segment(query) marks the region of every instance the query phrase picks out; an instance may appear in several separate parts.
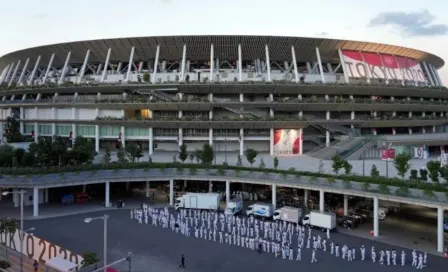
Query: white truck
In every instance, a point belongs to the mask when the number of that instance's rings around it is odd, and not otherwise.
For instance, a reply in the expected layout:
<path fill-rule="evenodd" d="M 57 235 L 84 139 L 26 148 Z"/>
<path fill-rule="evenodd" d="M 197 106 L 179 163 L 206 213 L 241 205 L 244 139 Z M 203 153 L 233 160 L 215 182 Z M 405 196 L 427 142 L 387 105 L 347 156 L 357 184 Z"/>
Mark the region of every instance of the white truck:
<path fill-rule="evenodd" d="M 235 198 L 237 199 L 233 199 L 228 202 L 224 211 L 224 214 L 227 215 L 235 215 L 239 213 L 239 212 L 243 210 L 243 199 L 241 198 Z"/>
<path fill-rule="evenodd" d="M 332 230 L 336 228 L 337 223 L 336 218 L 336 214 L 332 213 L 316 211 L 311 211 L 310 214 L 305 215 L 302 220 L 302 223 L 304 226 L 307 225 L 325 230 L 327 229 Z"/>
<path fill-rule="evenodd" d="M 219 209 L 221 196 L 220 194 L 212 193 L 187 193 L 180 197 L 176 198 L 175 205 L 175 211 L 181 208 L 188 209 L 198 209 L 217 210 Z"/>
<path fill-rule="evenodd" d="M 298 224 L 299 223 L 301 218 L 302 218 L 302 209 L 293 207 L 282 207 L 282 208 L 275 211 L 273 215 L 273 219 L 277 221 L 277 220 L 281 220 L 287 222 L 294 223 Z"/>
<path fill-rule="evenodd" d="M 273 215 L 274 209 L 272 204 L 259 203 L 255 203 L 255 204 L 248 206 L 246 210 L 246 215 L 250 216 L 251 215 L 258 217 L 271 218 Z"/>

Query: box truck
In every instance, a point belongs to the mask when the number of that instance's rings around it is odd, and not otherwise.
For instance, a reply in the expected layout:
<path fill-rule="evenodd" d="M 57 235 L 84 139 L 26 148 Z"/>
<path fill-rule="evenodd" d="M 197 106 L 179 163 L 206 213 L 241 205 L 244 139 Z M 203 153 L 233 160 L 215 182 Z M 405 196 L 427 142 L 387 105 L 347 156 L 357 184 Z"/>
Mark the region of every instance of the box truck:
<path fill-rule="evenodd" d="M 220 202 L 221 196 L 220 194 L 212 193 L 187 193 L 180 197 L 176 198 L 175 205 L 175 209 L 177 210 L 181 208 L 190 209 L 199 209 L 218 210 L 220 206 Z"/>
<path fill-rule="evenodd" d="M 230 200 L 227 204 L 224 213 L 226 215 L 235 215 L 239 213 L 243 208 L 243 199 L 241 198 L 237 198 Z"/>
<path fill-rule="evenodd" d="M 246 215 L 250 216 L 251 215 L 259 217 L 270 218 L 273 216 L 273 212 L 274 212 L 272 204 L 259 203 L 255 203 L 255 204 L 248 206 L 248 208 L 246 210 Z"/>
<path fill-rule="evenodd" d="M 293 207 L 282 207 L 282 208 L 275 211 L 273 215 L 273 219 L 276 220 L 280 220 L 292 223 L 299 223 L 301 218 L 302 218 L 302 209 Z"/>
<path fill-rule="evenodd" d="M 310 225 L 308 226 L 319 228 L 323 230 L 329 229 L 332 230 L 336 228 L 337 221 L 336 218 L 336 214 L 327 212 L 313 211 L 311 211 L 310 214 L 305 215 L 303 219 L 302 220 L 302 224 L 305 225 Z"/>

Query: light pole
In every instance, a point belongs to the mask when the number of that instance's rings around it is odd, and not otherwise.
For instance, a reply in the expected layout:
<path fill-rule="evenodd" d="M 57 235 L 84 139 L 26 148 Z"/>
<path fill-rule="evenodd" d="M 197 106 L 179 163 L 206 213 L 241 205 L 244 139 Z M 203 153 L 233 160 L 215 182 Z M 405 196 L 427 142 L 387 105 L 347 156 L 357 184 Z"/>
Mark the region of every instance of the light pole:
<path fill-rule="evenodd" d="M 24 241 L 23 237 L 24 231 L 23 229 L 24 225 L 23 223 L 24 219 L 24 194 L 27 192 L 23 189 L 19 191 L 11 191 L 13 192 L 6 191 L 1 194 L 5 196 L 10 194 L 14 195 L 15 194 L 19 194 L 20 196 L 20 232 L 19 236 L 20 240 L 20 272 L 23 272 L 23 245 Z M 35 229 L 30 227 L 29 231 L 33 231 Z"/>
<path fill-rule="evenodd" d="M 102 271 L 106 272 L 107 270 L 107 221 L 109 217 L 108 215 L 104 215 L 104 216 L 92 218 L 91 217 L 83 219 L 85 223 L 89 223 L 93 221 L 94 220 L 100 220 L 100 219 L 104 221 L 104 225 L 103 236 L 104 234 L 103 243 L 103 266 L 104 270 Z"/>

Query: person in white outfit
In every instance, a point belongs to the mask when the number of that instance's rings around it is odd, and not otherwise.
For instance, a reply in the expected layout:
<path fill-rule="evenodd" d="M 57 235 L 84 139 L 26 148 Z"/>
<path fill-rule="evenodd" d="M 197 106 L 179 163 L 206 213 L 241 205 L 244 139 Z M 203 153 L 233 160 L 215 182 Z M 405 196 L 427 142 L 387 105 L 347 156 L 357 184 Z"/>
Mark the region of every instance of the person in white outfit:
<path fill-rule="evenodd" d="M 312 253 L 311 263 L 317 263 L 317 260 L 315 254 L 316 256 L 316 252 L 317 251 L 313 250 Z"/>
<path fill-rule="evenodd" d="M 402 251 L 401 256 L 401 265 L 404 266 L 405 264 L 405 257 L 406 255 L 404 251 Z"/>
<path fill-rule="evenodd" d="M 361 252 L 361 260 L 364 261 L 365 259 L 365 248 L 363 244 L 360 250 Z"/>
<path fill-rule="evenodd" d="M 337 243 L 335 246 L 335 256 L 338 257 L 339 257 L 339 246 Z"/>
<path fill-rule="evenodd" d="M 301 249 L 299 246 L 297 249 L 297 258 L 296 259 L 297 261 L 301 261 Z"/>
<path fill-rule="evenodd" d="M 330 238 L 330 231 L 328 228 L 326 232 L 327 237 L 328 241 Z"/>
<path fill-rule="evenodd" d="M 415 250 L 413 250 L 412 255 L 412 266 L 415 267 L 417 266 L 417 254 Z"/>
<path fill-rule="evenodd" d="M 421 253 L 418 258 L 418 264 L 416 268 L 421 270 L 422 268 L 423 270 L 423 256 Z"/>

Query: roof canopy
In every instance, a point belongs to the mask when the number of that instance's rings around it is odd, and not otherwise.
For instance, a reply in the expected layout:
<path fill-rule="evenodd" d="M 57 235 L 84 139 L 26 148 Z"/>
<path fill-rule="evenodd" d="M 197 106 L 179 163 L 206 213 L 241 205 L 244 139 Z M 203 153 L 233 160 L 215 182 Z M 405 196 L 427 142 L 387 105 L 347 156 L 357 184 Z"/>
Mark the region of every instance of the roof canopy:
<path fill-rule="evenodd" d="M 429 53 L 414 49 L 391 45 L 367 42 L 319 38 L 264 36 L 237 36 L 217 35 L 215 36 L 167 36 L 124 38 L 92 40 L 63 43 L 41 46 L 13 52 L 0 58 L 0 69 L 13 62 L 30 58 L 30 64 L 34 64 L 38 56 L 42 57 L 41 65 L 46 65 L 54 52 L 55 56 L 54 66 L 63 65 L 68 52 L 71 51 L 70 63 L 82 63 L 85 57 L 86 51 L 90 50 L 89 62 L 104 62 L 108 49 L 111 48 L 111 62 L 128 62 L 132 46 L 135 47 L 134 61 L 155 59 L 157 45 L 160 45 L 160 58 L 170 61 L 182 59 L 183 45 L 187 46 L 187 58 L 193 60 L 210 60 L 211 43 L 214 47 L 214 57 L 223 60 L 236 60 L 238 55 L 238 45 L 241 44 L 243 60 L 259 59 L 265 59 L 265 45 L 269 46 L 270 60 L 275 61 L 292 61 L 291 46 L 294 46 L 297 62 L 312 61 L 316 59 L 316 46 L 320 51 L 322 61 L 331 62 L 339 62 L 338 49 L 388 54 L 406 57 L 430 63 L 439 68 L 444 65 L 444 61 L 439 57 Z"/>

